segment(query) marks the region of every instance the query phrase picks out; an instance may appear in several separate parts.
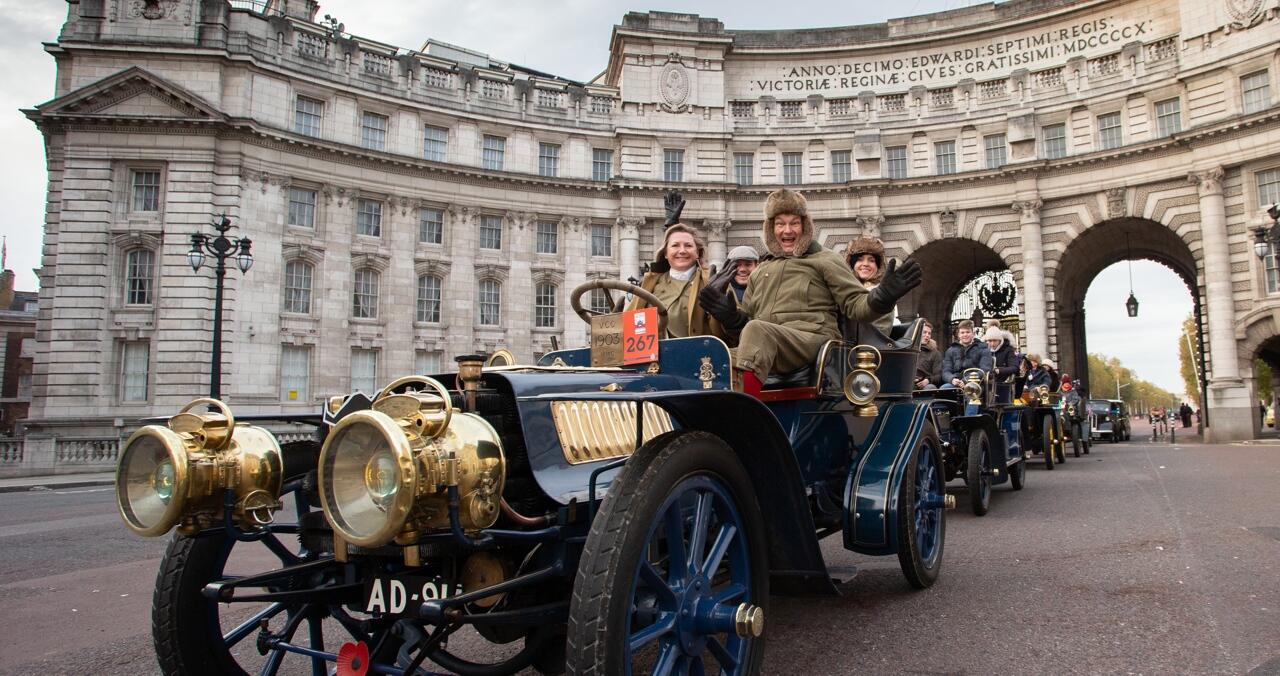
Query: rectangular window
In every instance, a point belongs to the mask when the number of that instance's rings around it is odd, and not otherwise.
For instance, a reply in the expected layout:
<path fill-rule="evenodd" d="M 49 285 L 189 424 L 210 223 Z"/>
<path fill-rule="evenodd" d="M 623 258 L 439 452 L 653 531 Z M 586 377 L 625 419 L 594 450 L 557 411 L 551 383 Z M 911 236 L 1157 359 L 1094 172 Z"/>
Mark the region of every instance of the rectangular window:
<path fill-rule="evenodd" d="M 1123 144 L 1122 128 L 1121 123 L 1121 114 L 1118 112 L 1107 114 L 1099 115 L 1097 119 L 1099 140 L 1099 146 L 1103 149 L 1111 149 L 1119 147 Z"/>
<path fill-rule="evenodd" d="M 357 213 L 356 234 L 376 237 L 380 237 L 381 230 L 382 204 L 379 200 L 361 199 L 358 202 Z"/>
<path fill-rule="evenodd" d="M 131 174 L 132 198 L 132 212 L 154 212 L 159 211 L 160 193 L 160 172 L 156 170 L 133 170 Z"/>
<path fill-rule="evenodd" d="M 557 289 L 556 285 L 549 283 L 538 283 L 535 290 L 535 328 L 554 328 L 556 324 L 556 297 Z"/>
<path fill-rule="evenodd" d="M 126 402 L 143 402 L 148 400 L 149 372 L 149 341 L 127 341 L 122 344 L 121 363 L 121 399 Z"/>
<path fill-rule="evenodd" d="M 952 174 L 956 172 L 955 141 L 946 141 L 944 142 L 938 142 L 934 144 L 935 156 L 935 168 L 938 175 Z"/>
<path fill-rule="evenodd" d="M 376 319 L 378 315 L 379 285 L 380 280 L 378 271 L 366 268 L 355 271 L 354 276 L 352 317 L 359 319 Z"/>
<path fill-rule="evenodd" d="M 598 181 L 609 181 L 612 175 L 613 159 L 614 154 L 612 149 L 592 149 L 592 179 Z"/>
<path fill-rule="evenodd" d="M 294 132 L 308 136 L 317 137 L 321 136 L 321 124 L 324 105 L 322 101 L 298 96 L 295 105 L 295 117 Z"/>
<path fill-rule="evenodd" d="M 417 303 L 416 321 L 427 323 L 439 323 L 440 315 L 442 295 L 442 279 L 433 275 L 423 275 L 418 278 Z"/>
<path fill-rule="evenodd" d="M 415 373 L 422 375 L 435 375 L 441 373 L 442 355 L 439 351 L 419 350 L 415 350 Z"/>
<path fill-rule="evenodd" d="M 479 237 L 479 247 L 483 249 L 492 249 L 496 250 L 501 249 L 502 239 L 502 220 L 501 216 L 487 215 L 480 216 Z"/>
<path fill-rule="evenodd" d="M 832 171 L 831 178 L 833 182 L 846 182 L 852 179 L 852 166 L 851 151 L 847 150 L 839 150 L 831 152 Z"/>
<path fill-rule="evenodd" d="M 308 401 L 310 364 L 310 348 L 305 346 L 283 345 L 281 353 L 281 392 L 280 396 L 282 401 L 303 403 Z"/>
<path fill-rule="evenodd" d="M 375 150 L 384 150 L 388 126 L 388 117 L 368 112 L 362 114 L 361 131 L 361 143 L 364 148 Z"/>
<path fill-rule="evenodd" d="M 288 193 L 289 198 L 288 213 L 288 225 L 313 228 L 315 224 L 315 212 L 317 195 L 316 191 L 290 187 Z"/>
<path fill-rule="evenodd" d="M 907 150 L 906 146 L 895 146 L 884 148 L 884 177 L 892 179 L 899 179 L 907 177 Z"/>
<path fill-rule="evenodd" d="M 747 186 L 753 183 L 754 153 L 734 153 L 734 168 L 735 182 L 739 185 Z"/>
<path fill-rule="evenodd" d="M 668 182 L 683 182 L 684 155 L 684 151 L 677 149 L 664 149 L 663 154 L 664 159 L 663 166 L 663 172 L 664 180 Z"/>
<path fill-rule="evenodd" d="M 377 380 L 378 351 L 370 349 L 353 348 L 351 352 L 351 390 L 373 395 L 378 391 L 376 386 Z"/>
<path fill-rule="evenodd" d="M 558 177 L 559 158 L 561 146 L 557 144 L 543 143 L 539 143 L 538 172 L 540 176 L 549 177 Z"/>
<path fill-rule="evenodd" d="M 802 182 L 803 172 L 803 153 L 799 152 L 782 153 L 783 165 L 783 183 L 789 185 L 798 185 Z"/>
<path fill-rule="evenodd" d="M 538 221 L 536 227 L 536 252 L 543 254 L 553 254 L 557 253 L 558 243 L 558 223 L 553 221 Z"/>
<path fill-rule="evenodd" d="M 1157 133 L 1159 137 L 1165 137 L 1181 131 L 1180 99 L 1174 98 L 1155 103 L 1157 126 Z"/>
<path fill-rule="evenodd" d="M 1280 168 L 1255 173 L 1259 207 L 1266 208 L 1280 202 Z"/>
<path fill-rule="evenodd" d="M 1269 71 L 1264 70 L 1246 75 L 1241 78 L 1241 86 L 1243 101 L 1243 110 L 1246 114 L 1268 109 L 1271 103 Z"/>
<path fill-rule="evenodd" d="M 609 297 L 606 290 L 597 288 L 592 290 L 590 296 L 590 309 L 597 314 L 608 314 L 612 313 L 612 307 L 609 301 Z"/>
<path fill-rule="evenodd" d="M 1042 127 L 1042 139 L 1045 159 L 1054 159 L 1061 158 L 1066 156 L 1066 131 L 1065 124 L 1056 124 Z"/>
<path fill-rule="evenodd" d="M 429 244 L 442 244 L 443 234 L 443 210 L 434 208 L 424 208 L 420 210 L 419 242 Z"/>
<path fill-rule="evenodd" d="M 285 265 L 284 298 L 283 312 L 305 314 L 309 314 L 311 309 L 311 302 L 313 267 L 304 261 L 295 260 L 289 262 Z"/>
<path fill-rule="evenodd" d="M 1006 136 L 1002 134 L 984 136 L 985 167 L 989 169 L 997 169 L 1003 166 L 1007 163 L 1007 149 Z"/>
<path fill-rule="evenodd" d="M 505 145 L 505 138 L 486 135 L 483 138 L 482 163 L 482 168 L 487 170 L 502 171 L 504 167 Z"/>
<path fill-rule="evenodd" d="M 154 263 L 155 259 L 154 252 L 148 249 L 135 249 L 128 252 L 126 259 L 126 273 L 125 302 L 129 305 L 150 305 L 153 301 Z"/>
<path fill-rule="evenodd" d="M 448 141 L 448 130 L 444 128 L 429 126 L 425 126 L 424 131 L 424 159 L 432 161 L 442 162 L 446 161 L 446 153 Z"/>
<path fill-rule="evenodd" d="M 499 326 L 500 320 L 501 288 L 497 281 L 491 279 L 481 280 L 478 286 L 479 314 L 479 324 L 483 326 Z"/>
<path fill-rule="evenodd" d="M 593 224 L 591 227 L 591 255 L 606 257 L 612 255 L 611 249 L 612 239 L 612 227 L 604 224 Z"/>

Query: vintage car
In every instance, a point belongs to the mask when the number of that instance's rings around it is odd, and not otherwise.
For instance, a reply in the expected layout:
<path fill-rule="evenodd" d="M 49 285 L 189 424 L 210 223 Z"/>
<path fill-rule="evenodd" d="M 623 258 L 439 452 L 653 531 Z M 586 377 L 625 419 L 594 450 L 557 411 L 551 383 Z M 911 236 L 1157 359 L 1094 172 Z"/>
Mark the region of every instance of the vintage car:
<path fill-rule="evenodd" d="M 1063 442 L 1070 441 L 1073 451 L 1073 455 L 1078 458 L 1090 452 L 1091 436 L 1089 416 L 1086 410 L 1085 401 L 1079 397 L 1064 393 L 1058 398 L 1056 406 L 1062 421 Z"/>
<path fill-rule="evenodd" d="M 1114 443 L 1120 441 L 1127 441 L 1130 437 L 1130 422 L 1126 405 L 1121 400 L 1089 399 L 1087 405 L 1091 439 L 1104 439 Z"/>
<path fill-rule="evenodd" d="M 1029 388 L 1023 392 L 1023 399 L 1028 410 L 1024 418 L 1026 424 L 1024 428 L 1026 442 L 1029 449 L 1042 455 L 1046 469 L 1052 470 L 1056 464 L 1065 463 L 1066 459 L 1062 416 L 1059 413 L 1059 403 L 1061 399 L 1061 392 L 1050 392 L 1047 386 L 1042 385 L 1035 388 Z"/>
<path fill-rule="evenodd" d="M 1026 470 L 1023 439 L 1025 407 L 1012 404 L 1009 392 L 992 382 L 988 372 L 974 368 L 965 370 L 960 376 L 965 385 L 958 389 L 928 390 L 916 391 L 916 397 L 933 399 L 932 408 L 944 451 L 943 461 L 946 480 L 962 479 L 966 483 L 969 507 L 975 515 L 982 516 L 988 512 L 993 485 L 1009 482 L 1014 491 L 1024 488 Z"/>
<path fill-rule="evenodd" d="M 316 440 L 282 445 L 256 420 L 237 418 L 223 402 L 198 398 L 163 424 L 145 425 L 123 447 L 117 474 L 118 507 L 127 525 L 140 535 L 159 536 L 177 528 L 161 564 L 154 600 L 153 635 L 163 673 L 275 673 L 286 657 L 318 674 L 420 674 L 427 660 L 455 674 L 509 674 L 532 668 L 544 673 L 759 673 L 770 594 L 837 595 L 818 543 L 839 532 L 845 548 L 864 554 L 896 556 L 910 586 L 929 588 L 940 576 L 946 531 L 942 448 L 929 402 L 912 399 L 911 384 L 922 324 L 897 327 L 892 337 L 862 326 L 856 342 L 830 341 L 806 370 L 771 379 L 757 398 L 731 390 L 730 350 L 713 336 L 657 340 L 666 314 L 660 303 L 645 311 L 593 316 L 579 305 L 582 294 L 602 286 L 645 296 L 643 288 L 601 279 L 573 290 L 572 306 L 592 324 L 591 347 L 546 353 L 536 365 L 486 366 L 480 358 L 460 358 L 458 373 L 408 376 L 392 382 L 371 398 L 360 393 L 331 399 L 321 415 L 292 420 L 317 423 Z"/>

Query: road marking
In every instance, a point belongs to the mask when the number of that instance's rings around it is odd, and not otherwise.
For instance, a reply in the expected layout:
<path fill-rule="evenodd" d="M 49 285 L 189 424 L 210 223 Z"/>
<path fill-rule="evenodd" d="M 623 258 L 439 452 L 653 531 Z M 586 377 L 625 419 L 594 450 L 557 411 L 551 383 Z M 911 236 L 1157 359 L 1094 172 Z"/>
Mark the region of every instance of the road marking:
<path fill-rule="evenodd" d="M 62 490 L 53 489 L 51 492 L 55 494 L 62 495 L 88 493 L 94 493 L 110 491 L 115 491 L 114 487 L 105 487 L 101 488 L 84 489 Z"/>
<path fill-rule="evenodd" d="M 120 517 L 114 513 L 107 513 L 37 522 L 33 522 L 0 527 L 0 538 L 42 533 L 46 533 L 51 531 L 119 523 Z"/>

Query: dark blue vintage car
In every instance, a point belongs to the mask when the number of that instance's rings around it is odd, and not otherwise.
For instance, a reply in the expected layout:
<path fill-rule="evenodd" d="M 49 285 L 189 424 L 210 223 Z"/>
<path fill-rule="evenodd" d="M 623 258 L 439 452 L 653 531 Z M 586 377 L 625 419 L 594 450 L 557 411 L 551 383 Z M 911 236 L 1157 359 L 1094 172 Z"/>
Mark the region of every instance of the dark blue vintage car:
<path fill-rule="evenodd" d="M 617 364 L 617 314 L 593 319 L 593 347 L 548 353 L 535 365 L 486 365 L 477 358 L 461 358 L 458 373 L 402 377 L 371 398 L 361 394 L 332 399 L 317 423 L 317 440 L 284 444 L 214 400 L 197 400 L 164 424 L 146 425 L 125 443 L 117 475 L 118 506 L 128 526 L 141 535 L 162 535 L 176 527 L 159 575 L 154 607 L 154 641 L 164 673 L 275 673 L 285 658 L 309 663 L 313 673 L 421 674 L 428 661 L 456 674 L 511 674 L 531 667 L 545 673 L 757 673 L 761 667 L 770 594 L 837 595 L 818 543 L 838 532 L 847 550 L 897 557 L 909 585 L 923 589 L 938 580 L 945 543 L 946 472 L 934 405 L 910 392 L 921 324 L 898 327 L 891 337 L 862 326 L 851 341 L 830 341 L 807 369 L 770 380 L 757 398 L 730 390 L 730 349 L 712 337 L 661 340 L 656 362 Z M 255 542 L 276 561 L 237 554 Z"/>

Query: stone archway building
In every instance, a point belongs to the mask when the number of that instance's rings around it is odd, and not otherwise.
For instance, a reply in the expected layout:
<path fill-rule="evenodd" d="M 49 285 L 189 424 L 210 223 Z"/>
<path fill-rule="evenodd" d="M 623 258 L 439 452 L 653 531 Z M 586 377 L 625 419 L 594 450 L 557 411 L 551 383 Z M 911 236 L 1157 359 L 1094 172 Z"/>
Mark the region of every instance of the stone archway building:
<path fill-rule="evenodd" d="M 804 189 L 823 244 L 837 248 L 861 233 L 883 237 L 892 256 L 919 254 L 931 278 L 899 308 L 939 320 L 962 283 L 983 270 L 1008 268 L 1019 285 L 1026 348 L 1078 361 L 1074 308 L 1096 271 L 1126 255 L 1109 233 L 1132 233 L 1135 251 L 1173 265 L 1195 291 L 1208 348 L 1210 439 L 1227 441 L 1255 434 L 1251 358 L 1280 326 L 1275 258 L 1255 258 L 1249 229 L 1264 223 L 1263 204 L 1280 196 L 1280 8 L 1271 0 L 1018 0 L 864 26 L 787 31 L 736 31 L 696 14 L 630 13 L 613 31 L 606 70 L 593 82 L 572 82 L 434 41 L 413 52 L 315 24 L 315 2 L 272 0 L 265 3 L 176 0 L 142 12 L 137 2 L 71 2 L 68 20 L 51 51 L 59 66 L 57 97 L 26 112 L 46 137 L 50 178 L 31 430 L 33 434 L 118 434 L 113 421 L 172 411 L 205 388 L 213 284 L 185 267 L 190 234 L 224 211 L 253 238 L 257 263 L 247 277 L 231 276 L 224 384 L 237 411 L 312 410 L 323 396 L 444 364 L 458 354 L 508 345 L 522 358 L 585 339 L 585 329 L 568 308 L 567 291 L 590 277 L 638 275 L 658 236 L 663 192 L 678 187 L 690 202 L 684 217 L 704 233 L 712 260 L 739 244 L 759 245 L 762 198 L 781 184 Z"/>

